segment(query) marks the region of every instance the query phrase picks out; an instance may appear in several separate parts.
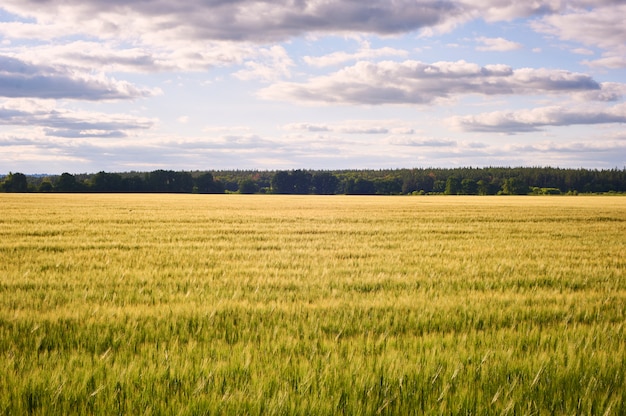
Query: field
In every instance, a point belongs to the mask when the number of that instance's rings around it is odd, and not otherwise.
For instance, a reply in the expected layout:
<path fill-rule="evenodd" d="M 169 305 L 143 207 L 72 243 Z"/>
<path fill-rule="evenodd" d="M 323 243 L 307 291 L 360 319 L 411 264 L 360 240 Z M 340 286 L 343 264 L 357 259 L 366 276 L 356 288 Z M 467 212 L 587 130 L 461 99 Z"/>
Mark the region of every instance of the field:
<path fill-rule="evenodd" d="M 0 414 L 29 414 L 251 414 L 388 414 L 537 415 L 542 414 L 625 415 L 626 405 L 626 197 L 398 197 L 187 195 L 0 194 Z"/>

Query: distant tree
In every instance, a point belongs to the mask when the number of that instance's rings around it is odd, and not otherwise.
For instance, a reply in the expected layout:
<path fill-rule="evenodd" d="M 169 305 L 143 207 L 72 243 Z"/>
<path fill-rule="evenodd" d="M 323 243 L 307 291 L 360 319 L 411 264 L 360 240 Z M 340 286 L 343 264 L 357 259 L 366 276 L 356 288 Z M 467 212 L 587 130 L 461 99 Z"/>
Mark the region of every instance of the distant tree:
<path fill-rule="evenodd" d="M 308 194 L 311 192 L 312 182 L 312 175 L 304 170 L 295 170 L 293 171 L 277 171 L 271 179 L 271 188 L 273 193 L 282 194 Z"/>
<path fill-rule="evenodd" d="M 239 184 L 239 193 L 244 194 L 253 194 L 257 192 L 258 192 L 258 188 L 257 184 L 254 180 L 250 179 L 243 179 Z"/>
<path fill-rule="evenodd" d="M 465 195 L 474 195 L 478 194 L 478 187 L 477 183 L 474 179 L 468 178 L 466 178 L 461 181 L 461 193 Z"/>
<path fill-rule="evenodd" d="M 419 181 L 418 180 L 418 185 L 419 191 L 423 191 L 427 193 L 432 192 L 433 190 L 435 180 L 435 176 L 432 172 L 421 177 Z"/>
<path fill-rule="evenodd" d="M 24 174 L 20 173 L 9 173 L 5 178 L 2 187 L 5 192 L 23 193 L 28 191 L 28 185 L 27 178 Z"/>
<path fill-rule="evenodd" d="M 199 193 L 224 193 L 224 187 L 220 182 L 215 180 L 212 174 L 208 172 L 206 172 L 194 179 L 194 185 Z"/>
<path fill-rule="evenodd" d="M 512 177 L 505 180 L 502 187 L 502 193 L 506 195 L 525 195 L 529 193 L 529 188 L 523 180 L 517 177 Z"/>
<path fill-rule="evenodd" d="M 339 180 L 336 176 L 331 173 L 327 172 L 321 172 L 313 174 L 312 179 L 313 192 L 317 194 L 325 195 L 329 195 L 337 193 L 337 188 L 339 184 Z"/>
<path fill-rule="evenodd" d="M 311 190 L 311 181 L 312 175 L 306 171 L 300 170 L 296 170 L 290 173 L 292 178 L 293 186 L 293 193 L 298 194 L 309 194 Z"/>
<path fill-rule="evenodd" d="M 61 175 L 54 185 L 55 192 L 69 193 L 78 192 L 84 189 L 83 188 L 74 175 L 65 172 L 61 174 Z"/>
<path fill-rule="evenodd" d="M 52 192 L 53 190 L 53 186 L 50 180 L 43 180 L 40 184 L 37 191 L 46 193 L 48 192 Z"/>
<path fill-rule="evenodd" d="M 433 184 L 433 189 L 432 191 L 436 193 L 444 193 L 446 188 L 446 181 L 440 180 L 435 180 Z"/>
<path fill-rule="evenodd" d="M 118 174 L 112 173 L 108 173 L 101 171 L 96 174 L 92 179 L 92 184 L 91 189 L 95 192 L 120 192 L 124 191 L 124 186 L 122 177 Z"/>
<path fill-rule="evenodd" d="M 0 191 L 9 192 L 37 191 L 42 192 L 122 192 L 223 193 L 226 189 L 236 193 L 244 180 L 251 180 L 256 183 L 257 191 L 290 194 L 331 194 L 336 193 L 357 194 L 437 193 L 494 195 L 498 194 L 526 194 L 531 192 L 570 193 L 583 192 L 587 193 L 626 192 L 626 168 L 605 170 L 542 168 L 507 168 L 503 167 L 445 169 L 444 168 L 384 170 L 346 170 L 333 172 L 296 170 L 292 171 L 219 171 L 219 178 L 214 178 L 212 173 L 195 173 L 160 170 L 143 173 L 106 173 L 71 175 L 67 173 L 52 179 L 39 176 L 27 176 L 20 173 L 12 173 L 0 179 Z"/>
<path fill-rule="evenodd" d="M 152 192 L 179 193 L 191 193 L 193 190 L 193 178 L 191 174 L 187 172 L 179 172 L 168 170 L 157 170 L 147 174 L 147 191 Z"/>
<path fill-rule="evenodd" d="M 174 186 L 172 192 L 181 193 L 191 193 L 193 190 L 193 186 L 194 184 L 192 175 L 188 172 L 176 172 Z"/>
<path fill-rule="evenodd" d="M 400 178 L 387 178 L 383 179 L 377 179 L 373 181 L 376 194 L 383 195 L 396 195 L 402 193 L 403 184 L 403 180 Z"/>
<path fill-rule="evenodd" d="M 122 185 L 124 192 L 136 193 L 145 192 L 146 190 L 144 181 L 141 177 L 137 175 L 122 178 Z"/>
<path fill-rule="evenodd" d="M 293 179 L 288 171 L 277 171 L 274 175 L 271 180 L 271 188 L 273 193 L 280 194 L 288 194 L 293 193 L 294 190 Z"/>
<path fill-rule="evenodd" d="M 478 195 L 488 195 L 489 193 L 489 186 L 487 182 L 485 180 L 481 179 L 482 180 L 477 181 L 476 186 L 477 184 L 477 191 Z"/>
<path fill-rule="evenodd" d="M 418 191 L 419 187 L 417 179 L 414 175 L 408 175 L 403 178 L 402 186 L 402 190 L 401 188 L 403 194 L 410 194 L 414 192 Z"/>
<path fill-rule="evenodd" d="M 372 195 L 376 193 L 376 188 L 373 181 L 362 178 L 357 178 L 356 180 L 352 179 L 349 179 L 344 186 L 345 186 L 345 193 L 349 195 Z"/>
<path fill-rule="evenodd" d="M 489 191 L 488 195 L 494 195 L 498 194 L 501 190 L 503 183 L 504 179 L 498 178 L 493 178 L 490 182 L 488 186 Z"/>
<path fill-rule="evenodd" d="M 461 180 L 457 177 L 455 176 L 451 176 L 446 180 L 445 191 L 444 193 L 447 195 L 456 195 L 462 192 L 461 184 Z"/>

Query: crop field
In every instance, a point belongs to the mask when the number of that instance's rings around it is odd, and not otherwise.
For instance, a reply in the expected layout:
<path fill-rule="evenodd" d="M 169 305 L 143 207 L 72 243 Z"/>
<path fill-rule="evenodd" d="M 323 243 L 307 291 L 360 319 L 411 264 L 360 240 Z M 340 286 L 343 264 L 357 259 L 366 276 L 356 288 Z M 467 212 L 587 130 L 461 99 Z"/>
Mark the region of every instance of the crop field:
<path fill-rule="evenodd" d="M 611 415 L 626 415 L 626 197 L 381 197 L 242 195 L 130 195 L 0 194 L 0 414 L 257 415 L 308 414 Z"/>

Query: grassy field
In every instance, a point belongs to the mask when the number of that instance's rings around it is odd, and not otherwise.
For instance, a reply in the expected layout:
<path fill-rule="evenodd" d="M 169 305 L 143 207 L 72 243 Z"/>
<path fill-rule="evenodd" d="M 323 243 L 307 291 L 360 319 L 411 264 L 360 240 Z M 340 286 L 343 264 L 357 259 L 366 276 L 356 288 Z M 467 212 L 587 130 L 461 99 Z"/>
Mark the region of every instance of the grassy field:
<path fill-rule="evenodd" d="M 626 415 L 626 197 L 355 197 L 200 195 L 122 195 L 0 194 L 0 414 L 181 414 L 459 414 L 466 415 L 538 414 Z"/>

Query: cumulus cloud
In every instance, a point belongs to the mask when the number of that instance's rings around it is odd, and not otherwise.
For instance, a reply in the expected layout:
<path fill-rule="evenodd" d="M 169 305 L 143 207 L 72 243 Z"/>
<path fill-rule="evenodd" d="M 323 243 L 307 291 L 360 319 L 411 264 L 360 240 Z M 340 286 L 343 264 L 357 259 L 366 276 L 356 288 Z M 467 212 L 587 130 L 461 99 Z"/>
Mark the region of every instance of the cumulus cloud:
<path fill-rule="evenodd" d="M 360 48 L 354 53 L 349 53 L 341 51 L 321 56 L 314 57 L 312 56 L 306 56 L 303 58 L 304 62 L 311 66 L 320 67 L 332 66 L 345 63 L 345 62 L 378 58 L 385 56 L 404 56 L 409 55 L 407 51 L 388 47 L 378 48 L 372 48 L 368 42 L 363 42 Z"/>
<path fill-rule="evenodd" d="M 204 48 L 207 42 L 265 43 L 278 42 L 309 34 L 361 33 L 389 35 L 420 31 L 424 34 L 447 31 L 471 20 L 482 19 L 491 22 L 536 16 L 544 16 L 535 25 L 536 30 L 608 49 L 619 48 L 626 44 L 620 11 L 625 7 L 619 0 L 541 0 L 530 2 L 503 0 L 472 2 L 461 0 L 373 0 L 365 2 L 356 0 L 278 0 L 270 2 L 263 0 L 243 0 L 221 1 L 191 0 L 180 2 L 165 0 L 127 1 L 115 0 L 4 0 L 2 6 L 5 11 L 25 18 L 10 22 L 0 22 L 0 33 L 7 39 L 21 39 L 52 40 L 67 39 L 73 35 L 83 35 L 102 40 L 122 40 L 157 49 L 167 48 L 156 56 L 141 47 L 125 50 L 116 58 L 108 57 L 105 64 L 136 68 L 183 67 L 177 60 L 197 66 L 213 60 L 228 60 L 234 57 L 216 55 Z M 341 53 L 324 57 L 309 57 L 312 65 L 324 66 L 336 62 L 393 54 L 399 52 L 382 47 L 380 50 L 359 51 L 353 56 Z M 482 49 L 503 51 L 519 48 L 518 44 L 499 38 L 484 38 Z M 89 49 L 75 58 L 89 57 Z M 209 47 L 223 49 L 225 44 Z M 186 51 L 178 55 L 173 52 L 182 49 Z M 104 55 L 94 55 L 94 62 Z M 236 51 L 234 59 L 242 59 Z"/>
<path fill-rule="evenodd" d="M 501 37 L 495 38 L 480 37 L 475 40 L 483 45 L 476 48 L 480 51 L 496 51 L 500 52 L 507 51 L 511 51 L 523 48 L 523 46 L 519 43 L 507 40 Z"/>
<path fill-rule="evenodd" d="M 482 66 L 464 61 L 427 63 L 416 61 L 395 62 L 384 61 L 379 63 L 360 62 L 329 75 L 312 78 L 303 83 L 285 82 L 276 83 L 260 91 L 259 96 L 266 99 L 333 104 L 429 104 L 460 95 L 471 94 L 496 95 L 530 95 L 572 93 L 595 91 L 601 90 L 602 86 L 588 75 L 562 70 L 525 68 L 515 69 L 505 65 L 490 65 Z"/>
<path fill-rule="evenodd" d="M 469 116 L 451 118 L 453 124 L 466 131 L 515 133 L 538 131 L 547 126 L 562 126 L 592 124 L 626 123 L 626 104 L 620 104 L 606 109 L 595 110 L 573 109 L 557 106 L 552 106 L 520 111 L 498 111 Z"/>
<path fill-rule="evenodd" d="M 53 61 L 57 67 L 71 68 L 76 71 L 89 73 L 95 68 L 102 72 L 148 73 L 172 71 L 202 71 L 214 68 L 241 64 L 245 61 L 257 57 L 264 58 L 267 54 L 248 43 L 224 42 L 217 41 L 205 42 L 178 42 L 170 41 L 158 46 L 144 45 L 125 45 L 119 42 L 78 40 L 66 43 L 33 45 L 26 48 L 14 47 L 3 49 L 13 58 L 29 62 L 33 65 L 46 65 Z"/>
<path fill-rule="evenodd" d="M 556 36 L 563 40 L 577 42 L 586 45 L 600 48 L 605 50 L 602 59 L 586 62 L 590 65 L 597 66 L 605 66 L 611 68 L 626 68 L 626 59 L 622 58 L 626 55 L 626 28 L 623 21 L 626 14 L 626 4 L 622 1 L 589 2 L 589 6 L 597 6 L 592 8 L 579 8 L 566 13 L 549 15 L 533 23 L 531 27 L 540 32 Z M 600 7 L 604 4 L 611 7 Z"/>
<path fill-rule="evenodd" d="M 331 127 L 325 124 L 300 123 L 291 123 L 282 127 L 286 130 L 298 130 L 310 132 L 327 132 L 332 131 Z"/>
<path fill-rule="evenodd" d="M 357 33 L 391 35 L 420 31 L 424 34 L 446 31 L 471 20 L 482 19 L 490 22 L 535 16 L 545 16 L 534 25 L 536 30 L 612 50 L 603 60 L 593 61 L 592 65 L 623 65 L 616 57 L 624 55 L 620 49 L 626 43 L 619 11 L 626 7 L 618 1 L 576 0 L 543 0 L 528 2 L 497 0 L 474 2 L 459 0 L 395 0 L 374 0 L 365 2 L 356 0 L 278 0 L 270 2 L 263 0 L 208 1 L 196 0 L 177 2 L 166 0 L 127 1 L 115 0 L 4 0 L 1 8 L 25 19 L 20 21 L 0 22 L 0 33 L 6 39 L 33 39 L 49 43 L 39 48 L 47 57 L 54 52 L 55 59 L 99 67 L 104 71 L 202 70 L 214 66 L 246 63 L 238 77 L 268 77 L 268 66 L 250 59 L 256 44 L 267 44 L 309 34 Z M 383 56 L 403 56 L 403 51 L 390 48 L 372 49 L 365 47 L 352 54 L 339 52 L 321 57 L 305 57 L 306 62 L 314 66 L 326 66 L 349 61 L 376 58 Z M 519 48 L 519 44 L 500 38 L 479 38 L 481 50 L 504 51 Z M 108 47 L 82 44 L 66 40 L 82 35 L 108 43 L 121 42 Z M 581 30 L 590 26 L 594 30 Z"/>
<path fill-rule="evenodd" d="M 261 48 L 255 55 L 256 60 L 249 60 L 244 63 L 245 68 L 234 73 L 233 76 L 242 80 L 248 80 L 259 79 L 265 81 L 274 81 L 283 78 L 289 78 L 291 75 L 291 68 L 295 65 L 289 56 L 287 52 L 282 46 L 275 45 L 269 48 Z"/>
<path fill-rule="evenodd" d="M 570 158 L 572 154 L 580 154 L 586 156 L 590 156 L 594 153 L 613 153 L 617 155 L 623 154 L 626 150 L 626 146 L 622 143 L 614 141 L 600 141 L 559 143 L 547 141 L 545 142 L 530 144 L 516 144 L 509 146 L 509 150 L 513 152 L 517 152 L 551 154 L 555 157 L 564 159 Z"/>
<path fill-rule="evenodd" d="M 446 147 L 451 148 L 456 146 L 457 142 L 452 140 L 444 139 L 439 139 L 430 137 L 422 138 L 391 137 L 387 140 L 389 144 L 398 146 L 421 147 Z"/>
<path fill-rule="evenodd" d="M 571 50 L 573 53 L 581 55 L 594 55 L 594 53 L 592 50 L 585 48 L 575 48 Z"/>
<path fill-rule="evenodd" d="M 391 2 L 384 0 L 374 0 L 366 2 L 351 0 L 320 1 L 316 0 L 278 0 L 270 2 L 258 0 L 200 1 L 172 2 L 168 0 L 155 0 L 136 2 L 105 0 L 75 0 L 42 2 L 37 0 L 5 0 L 3 7 L 13 13 L 34 18 L 54 33 L 58 26 L 73 27 L 77 32 L 96 34 L 101 37 L 114 36 L 140 37 L 144 34 L 158 32 L 176 38 L 226 40 L 265 42 L 281 40 L 311 32 L 362 32 L 382 34 L 402 33 L 440 24 L 466 14 L 466 5 L 459 2 L 427 0 L 420 1 L 402 0 Z M 22 35 L 32 29 L 23 24 Z M 35 36 L 41 39 L 41 32 Z"/>
<path fill-rule="evenodd" d="M 432 119 L 438 117 L 439 109 L 421 115 L 404 108 L 393 114 L 411 121 L 365 120 L 324 123 L 324 109 L 315 115 L 314 122 L 286 125 L 295 114 L 284 105 L 275 119 L 293 136 L 268 140 L 254 128 L 256 113 L 243 102 L 241 112 L 252 115 L 246 127 L 207 128 L 200 138 L 155 137 L 155 120 L 116 114 L 71 111 L 61 108 L 69 100 L 99 100 L 132 99 L 159 93 L 121 80 L 122 74 L 213 70 L 211 87 L 198 91 L 176 89 L 177 97 L 185 97 L 170 115 L 193 114 L 184 105 L 198 106 L 201 100 L 219 100 L 206 107 L 212 110 L 228 91 L 227 83 L 236 80 L 259 80 L 273 83 L 259 93 L 262 98 L 304 103 L 339 104 L 440 104 L 468 95 L 500 96 L 496 110 L 518 105 L 521 96 L 547 100 L 566 97 L 578 108 L 550 108 L 481 114 L 452 120 L 464 131 L 537 131 L 550 126 L 623 122 L 622 107 L 588 109 L 581 102 L 615 102 L 623 99 L 626 87 L 619 83 L 600 83 L 589 75 L 563 70 L 475 64 L 463 61 L 426 63 L 408 60 L 417 51 L 406 43 L 421 47 L 427 35 L 447 32 L 475 19 L 484 23 L 470 29 L 489 26 L 490 34 L 465 35 L 464 44 L 471 37 L 480 50 L 502 52 L 519 49 L 522 45 L 492 33 L 510 33 L 522 23 L 516 19 L 532 17 L 531 29 L 553 38 L 591 67 L 626 68 L 626 37 L 623 22 L 626 6 L 622 0 L 535 0 L 531 1 L 487 0 L 476 2 L 465 0 L 192 0 L 182 1 L 160 0 L 3 0 L 0 8 L 7 21 L 0 23 L 0 140 L 4 133 L 8 144 L 0 153 L 2 162 L 18 160 L 31 149 L 40 149 L 30 160 L 52 154 L 59 160 L 101 161 L 101 165 L 81 165 L 83 170 L 113 169 L 117 166 L 192 167 L 258 167 L 305 166 L 335 160 L 343 167 L 421 163 L 464 163 L 470 155 L 483 154 L 482 163 L 492 163 L 502 145 L 466 144 L 429 131 Z M 365 42 L 345 52 L 324 53 L 333 40 L 320 38 L 329 35 L 355 39 L 376 38 L 376 48 Z M 59 105 L 40 102 L 16 104 L 16 98 L 43 97 L 60 100 Z M 523 163 L 520 149 L 507 148 L 502 160 Z M 162 99 L 145 111 L 168 111 L 172 103 Z M 207 81 L 200 73 L 184 77 L 200 84 Z M 390 113 L 366 108 L 365 117 Z M 185 131 L 193 131 L 199 119 L 194 115 Z M 492 22 L 515 21 L 503 29 Z M 449 53 L 422 48 L 423 57 L 431 53 Z M 472 53 L 460 45 L 453 53 Z M 555 42 L 545 42 L 544 51 L 552 50 Z M 207 124 L 222 116 L 213 114 L 205 120 Z M 308 47 L 305 58 L 293 54 Z M 152 77 L 150 83 L 162 82 L 165 77 Z M 455 39 L 446 39 L 436 44 L 451 44 Z M 331 121 L 342 116 L 332 110 Z M 601 74 L 609 81 L 615 72 Z M 308 70 L 325 76 L 306 75 Z M 400 45 L 408 51 L 386 46 Z M 560 149 L 547 149 L 557 155 Z M 39 137 L 35 142 L 23 138 Z M 620 130 L 615 125 L 605 130 Z M 482 103 L 494 105 L 493 99 Z"/>
<path fill-rule="evenodd" d="M 67 28 L 72 28 L 73 33 L 86 34 L 103 38 L 140 38 L 144 40 L 225 40 L 258 42 L 262 43 L 280 41 L 310 33 L 368 33 L 386 35 L 423 30 L 427 33 L 446 31 L 468 21 L 480 18 L 490 22 L 563 12 L 572 7 L 589 7 L 613 3 L 608 1 L 575 0 L 568 2 L 557 0 L 541 0 L 530 2 L 503 0 L 472 2 L 461 0 L 371 0 L 366 2 L 357 0 L 276 0 L 271 2 L 263 0 L 239 0 L 223 1 L 189 0 L 180 3 L 167 0 L 125 1 L 119 0 L 5 0 L 2 7 L 10 13 L 31 18 L 36 22 L 18 22 L 0 25 L 0 30 L 11 37 L 48 39 L 68 36 Z"/>
<path fill-rule="evenodd" d="M 153 95 L 158 92 L 137 87 L 125 81 L 120 81 L 100 75 L 94 75 L 83 73 L 77 73 L 66 68 L 60 68 L 44 65 L 36 65 L 14 58 L 0 55 L 0 97 L 18 98 L 23 97 L 32 97 L 52 99 L 104 100 L 127 99 L 139 98 Z"/>
<path fill-rule="evenodd" d="M 613 82 L 602 82 L 599 89 L 584 91 L 580 91 L 572 94 L 572 98 L 578 101 L 603 101 L 608 102 L 621 100 L 626 94 L 626 84 Z"/>
<path fill-rule="evenodd" d="M 86 137 L 125 137 L 128 131 L 149 129 L 157 122 L 152 119 L 142 118 L 119 114 L 109 114 L 80 111 L 73 111 L 56 108 L 54 102 L 35 100 L 10 100 L 0 104 L 0 125 L 11 126 L 41 127 L 47 136 L 51 136 L 71 138 Z"/>
<path fill-rule="evenodd" d="M 398 120 L 347 120 L 341 123 L 330 124 L 320 123 L 292 123 L 282 126 L 282 130 L 293 131 L 302 131 L 312 133 L 323 133 L 328 132 L 344 134 L 365 135 L 395 134 L 396 135 L 411 135 L 415 133 L 415 129 L 406 123 Z"/>
<path fill-rule="evenodd" d="M 622 55 L 616 55 L 606 54 L 605 57 L 599 59 L 593 60 L 586 60 L 582 61 L 582 63 L 591 67 L 600 67 L 614 69 L 626 68 L 626 57 Z"/>

